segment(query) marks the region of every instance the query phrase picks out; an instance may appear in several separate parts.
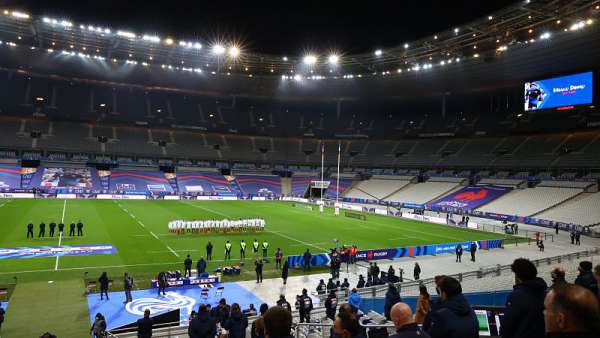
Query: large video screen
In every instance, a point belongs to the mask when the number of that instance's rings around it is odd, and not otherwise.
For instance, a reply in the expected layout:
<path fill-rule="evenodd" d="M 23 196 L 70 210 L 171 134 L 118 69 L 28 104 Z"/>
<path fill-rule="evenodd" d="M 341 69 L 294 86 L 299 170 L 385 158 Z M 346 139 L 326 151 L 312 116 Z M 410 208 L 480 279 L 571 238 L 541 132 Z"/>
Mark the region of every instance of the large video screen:
<path fill-rule="evenodd" d="M 584 104 L 591 104 L 593 101 L 593 72 L 585 72 L 572 75 L 528 82 L 525 83 L 524 90 L 524 110 L 529 111 L 555 108 L 572 106 Z"/>
<path fill-rule="evenodd" d="M 92 176 L 89 168 L 44 168 L 44 170 L 41 181 L 40 186 L 48 188 L 64 188 L 68 187 L 87 188 L 92 188 Z"/>

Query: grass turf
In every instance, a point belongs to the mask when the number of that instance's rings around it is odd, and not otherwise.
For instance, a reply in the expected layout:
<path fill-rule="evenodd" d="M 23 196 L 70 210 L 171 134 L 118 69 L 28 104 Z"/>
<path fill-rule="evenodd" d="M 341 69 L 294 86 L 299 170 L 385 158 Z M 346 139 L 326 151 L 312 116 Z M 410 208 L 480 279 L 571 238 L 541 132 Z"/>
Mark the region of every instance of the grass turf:
<path fill-rule="evenodd" d="M 34 285 L 36 303 L 44 307 L 62 306 L 53 293 L 52 288 L 74 287 L 73 281 L 78 281 L 77 295 L 83 294 L 84 279 L 97 279 L 104 270 L 115 282 L 114 289 L 120 289 L 124 271 L 131 273 L 136 281 L 136 288 L 148 288 L 150 279 L 162 270 L 183 270 L 183 260 L 188 253 L 194 261 L 205 254 L 205 246 L 209 239 L 214 245 L 213 260 L 208 267 L 209 271 L 223 263 L 225 241 L 230 240 L 233 244 L 232 263 L 239 263 L 239 243 L 243 238 L 247 244 L 247 264 L 252 264 L 251 243 L 255 238 L 261 242 L 266 239 L 270 244 L 269 255 L 274 255 L 275 249 L 280 247 L 285 255 L 301 254 L 308 248 L 314 253 L 325 252 L 334 245 L 333 239 L 338 238 L 341 244 L 355 244 L 361 249 L 397 247 L 475 240 L 505 238 L 502 234 L 492 233 L 370 214 L 365 221 L 334 215 L 330 208 L 324 213 L 296 208 L 286 202 L 244 201 L 200 201 L 66 200 L 12 200 L 0 207 L 0 247 L 58 245 L 59 238 L 26 239 L 26 224 L 31 221 L 35 224 L 34 232 L 37 237 L 38 224 L 43 220 L 47 224 L 52 221 L 60 222 L 63 212 L 68 235 L 68 223 L 79 220 L 85 224 L 83 237 L 63 237 L 62 245 L 95 244 L 111 244 L 117 248 L 117 255 L 78 256 L 64 257 L 57 258 L 7 259 L 0 264 L 0 285 L 17 282 L 17 291 L 24 285 Z M 175 235 L 168 233 L 167 222 L 176 219 L 192 220 L 260 217 L 266 219 L 266 230 L 258 233 L 198 234 Z M 6 320 L 20 322 L 25 328 L 28 324 L 28 316 L 17 315 L 28 303 L 15 296 L 12 300 Z M 225 281 L 254 279 L 253 267 L 249 267 L 239 276 L 225 277 Z M 271 262 L 265 266 L 265 278 L 276 277 L 280 274 Z M 55 327 L 61 328 L 66 322 L 57 322 Z M 291 269 L 290 275 L 302 274 Z M 313 268 L 313 273 L 325 270 Z M 76 302 L 85 305 L 85 299 Z"/>

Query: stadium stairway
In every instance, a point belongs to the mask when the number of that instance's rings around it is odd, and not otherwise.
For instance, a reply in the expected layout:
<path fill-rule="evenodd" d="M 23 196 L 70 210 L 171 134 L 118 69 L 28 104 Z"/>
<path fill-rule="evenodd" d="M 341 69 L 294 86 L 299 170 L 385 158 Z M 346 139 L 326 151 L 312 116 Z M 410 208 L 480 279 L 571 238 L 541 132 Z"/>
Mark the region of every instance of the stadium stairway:
<path fill-rule="evenodd" d="M 385 200 L 391 196 L 392 196 L 397 193 L 411 186 L 411 184 L 407 184 L 402 187 L 394 191 L 386 196 L 382 197 L 381 200 Z"/>

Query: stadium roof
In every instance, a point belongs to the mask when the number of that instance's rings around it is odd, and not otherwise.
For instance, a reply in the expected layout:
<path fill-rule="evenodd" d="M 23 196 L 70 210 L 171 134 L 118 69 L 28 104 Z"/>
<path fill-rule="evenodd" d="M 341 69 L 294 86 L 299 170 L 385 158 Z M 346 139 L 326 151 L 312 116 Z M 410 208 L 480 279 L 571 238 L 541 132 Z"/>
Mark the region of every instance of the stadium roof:
<path fill-rule="evenodd" d="M 351 78 L 381 76 L 400 76 L 404 73 L 427 70 L 440 67 L 449 67 L 458 62 L 479 62 L 484 59 L 500 57 L 511 49 L 546 40 L 558 34 L 570 34 L 594 23 L 600 14 L 600 2 L 596 0 L 569 0 L 563 1 L 523 1 L 481 18 L 415 41 L 402 42 L 395 47 L 364 53 L 348 55 L 333 55 L 326 51 L 315 51 L 303 54 L 284 56 L 244 50 L 242 46 L 234 41 L 213 42 L 200 39 L 176 39 L 167 33 L 159 34 L 147 34 L 133 30 L 123 30 L 107 25 L 97 24 L 93 25 L 61 17 L 34 16 L 14 9 L 4 9 L 0 18 L 0 39 L 8 46 L 24 46 L 70 57 L 75 56 L 143 67 L 169 69 L 218 75 L 245 74 L 250 77 L 257 75 L 273 75 L 287 79 Z"/>

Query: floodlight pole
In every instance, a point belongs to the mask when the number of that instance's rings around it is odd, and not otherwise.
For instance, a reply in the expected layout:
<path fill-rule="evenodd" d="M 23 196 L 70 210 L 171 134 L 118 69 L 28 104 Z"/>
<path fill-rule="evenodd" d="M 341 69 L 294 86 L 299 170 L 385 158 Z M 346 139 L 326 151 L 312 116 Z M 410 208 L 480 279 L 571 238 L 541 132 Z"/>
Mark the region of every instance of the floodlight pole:
<path fill-rule="evenodd" d="M 324 151 L 325 153 L 324 146 L 324 142 L 325 141 L 321 140 L 322 145 L 321 150 L 321 181 L 320 185 L 321 191 L 320 202 L 321 200 L 320 209 L 322 213 L 324 208 L 323 205 L 323 190 L 324 170 Z"/>
<path fill-rule="evenodd" d="M 337 205 L 339 197 L 339 191 L 340 173 L 340 168 L 341 150 L 341 142 L 339 142 L 338 145 L 338 150 L 337 169 L 337 181 L 336 186 L 337 184 L 336 195 L 336 205 Z"/>

